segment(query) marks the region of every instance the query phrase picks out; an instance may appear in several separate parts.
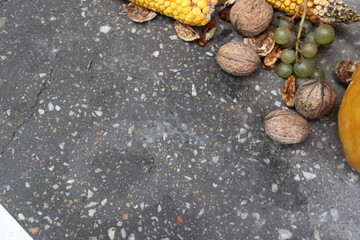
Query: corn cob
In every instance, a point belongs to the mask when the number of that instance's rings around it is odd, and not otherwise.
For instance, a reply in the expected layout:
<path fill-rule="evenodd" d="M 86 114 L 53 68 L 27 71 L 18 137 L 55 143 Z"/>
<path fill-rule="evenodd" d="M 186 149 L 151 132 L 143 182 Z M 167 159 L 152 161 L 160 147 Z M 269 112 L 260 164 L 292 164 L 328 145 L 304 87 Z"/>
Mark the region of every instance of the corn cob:
<path fill-rule="evenodd" d="M 129 0 L 138 5 L 142 6 L 159 13 L 168 16 L 177 20 L 182 23 L 194 26 L 202 26 L 207 24 L 211 20 L 211 15 L 218 0 Z"/>
<path fill-rule="evenodd" d="M 307 0 L 307 9 L 308 9 L 306 18 L 312 22 L 317 23 L 325 23 L 329 24 L 340 23 L 346 23 L 346 24 L 359 21 L 360 19 L 360 15 L 357 14 L 355 10 L 349 8 L 345 2 L 341 0 Z M 291 16 L 298 14 L 298 16 L 301 16 L 303 12 L 302 4 L 305 0 L 265 0 L 275 8 Z"/>

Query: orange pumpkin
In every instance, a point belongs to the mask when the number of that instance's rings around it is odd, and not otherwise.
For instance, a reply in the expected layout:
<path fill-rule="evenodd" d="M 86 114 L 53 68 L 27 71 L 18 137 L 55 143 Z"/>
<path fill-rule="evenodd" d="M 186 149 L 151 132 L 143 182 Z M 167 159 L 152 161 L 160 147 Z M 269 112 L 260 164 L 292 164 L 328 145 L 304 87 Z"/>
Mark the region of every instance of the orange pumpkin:
<path fill-rule="evenodd" d="M 360 67 L 357 68 L 352 76 L 352 80 L 345 93 L 342 100 L 340 108 L 338 114 L 338 130 L 340 139 L 345 156 L 346 160 L 351 167 L 360 172 Z"/>

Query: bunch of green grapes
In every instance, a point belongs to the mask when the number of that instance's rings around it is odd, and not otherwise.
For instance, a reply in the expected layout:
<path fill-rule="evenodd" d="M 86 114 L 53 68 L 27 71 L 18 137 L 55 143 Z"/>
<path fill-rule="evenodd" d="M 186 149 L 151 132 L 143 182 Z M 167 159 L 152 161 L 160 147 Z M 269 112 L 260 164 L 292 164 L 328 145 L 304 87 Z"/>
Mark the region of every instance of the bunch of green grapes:
<path fill-rule="evenodd" d="M 310 21 L 304 20 L 301 32 L 301 38 L 297 39 L 298 34 L 300 27 L 300 22 L 290 22 L 284 18 L 290 18 L 281 12 L 275 12 L 273 17 L 272 24 L 276 28 L 274 34 L 275 42 L 284 48 L 280 55 L 281 63 L 276 67 L 276 72 L 279 77 L 286 78 L 293 74 L 301 81 L 305 81 L 307 79 L 324 79 L 325 75 L 323 70 L 317 67 L 315 59 L 318 52 L 318 47 L 321 45 L 328 45 L 333 42 L 335 35 L 335 30 L 331 25 L 325 24 L 321 24 L 318 26 L 314 26 Z M 296 56 L 296 44 L 298 47 L 298 56 Z M 297 41 L 299 41 L 297 45 Z"/>

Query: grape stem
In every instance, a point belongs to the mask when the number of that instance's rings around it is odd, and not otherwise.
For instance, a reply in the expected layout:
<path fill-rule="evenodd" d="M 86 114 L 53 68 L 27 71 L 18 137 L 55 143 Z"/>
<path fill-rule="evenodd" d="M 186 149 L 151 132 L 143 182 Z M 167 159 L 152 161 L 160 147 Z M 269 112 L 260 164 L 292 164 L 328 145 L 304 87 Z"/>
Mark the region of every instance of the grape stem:
<path fill-rule="evenodd" d="M 299 26 L 299 30 L 298 31 L 296 45 L 295 44 L 296 52 L 296 56 L 298 59 L 298 55 L 300 51 L 299 46 L 299 44 L 300 40 L 303 27 L 304 22 L 306 17 L 307 11 L 307 0 L 304 0 L 302 4 L 303 10 L 303 12 Z"/>

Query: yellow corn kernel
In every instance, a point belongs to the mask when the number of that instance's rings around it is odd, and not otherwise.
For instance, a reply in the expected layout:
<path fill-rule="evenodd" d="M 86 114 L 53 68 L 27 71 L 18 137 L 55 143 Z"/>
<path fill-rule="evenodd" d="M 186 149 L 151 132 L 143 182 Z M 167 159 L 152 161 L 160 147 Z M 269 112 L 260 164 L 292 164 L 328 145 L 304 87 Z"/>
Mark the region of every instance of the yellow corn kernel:
<path fill-rule="evenodd" d="M 136 4 L 150 9 L 154 11 L 173 18 L 185 24 L 196 26 L 202 26 L 207 24 L 211 20 L 211 15 L 218 0 L 129 0 Z"/>
<path fill-rule="evenodd" d="M 360 15 L 356 13 L 354 9 L 348 7 L 346 3 L 342 0 L 308 0 L 306 5 L 308 11 L 305 17 L 312 22 L 321 23 L 333 24 L 334 23 L 350 23 L 360 21 Z M 304 0 L 264 0 L 275 8 L 291 16 L 296 14 L 297 17 L 301 17 L 304 9 L 303 4 Z"/>

